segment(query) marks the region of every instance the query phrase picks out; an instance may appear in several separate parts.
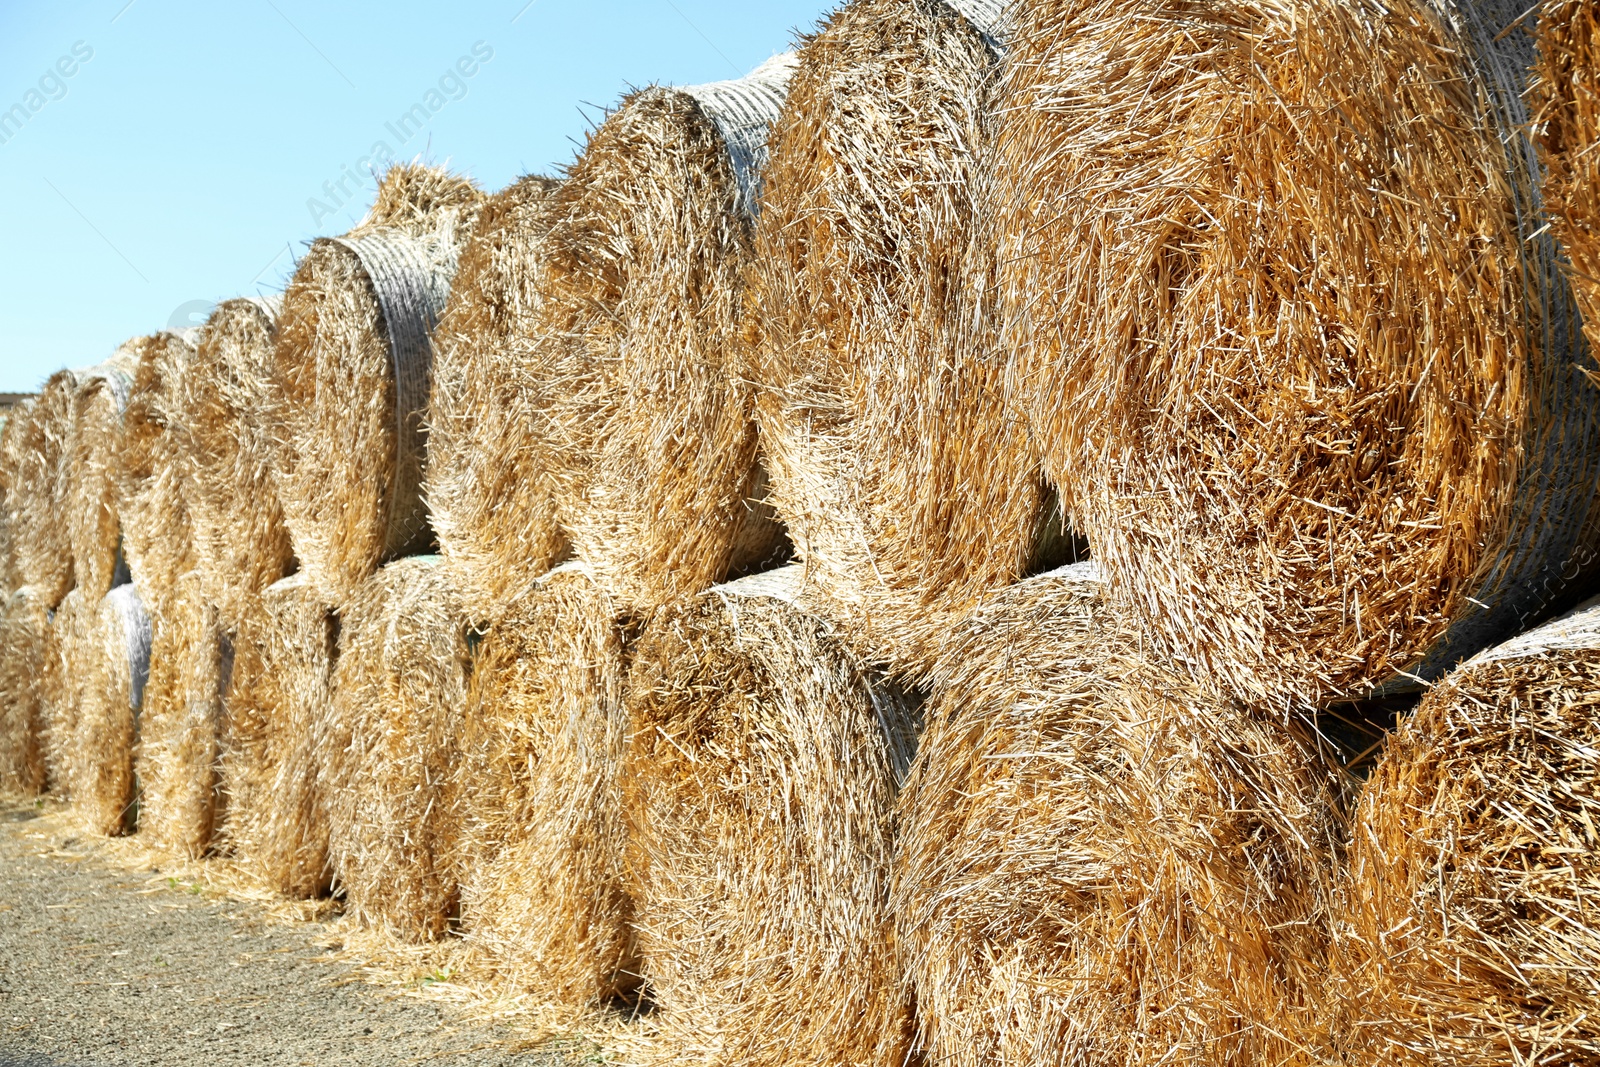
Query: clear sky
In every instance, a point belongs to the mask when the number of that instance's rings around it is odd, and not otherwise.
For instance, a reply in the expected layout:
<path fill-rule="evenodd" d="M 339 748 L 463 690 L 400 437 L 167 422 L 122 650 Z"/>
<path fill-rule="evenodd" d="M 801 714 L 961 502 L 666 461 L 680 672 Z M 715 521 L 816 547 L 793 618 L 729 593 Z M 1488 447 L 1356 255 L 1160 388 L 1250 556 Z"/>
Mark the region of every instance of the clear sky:
<path fill-rule="evenodd" d="M 585 129 L 632 86 L 705 82 L 738 76 L 788 46 L 832 7 L 830 0 L 393 0 L 353 3 L 286 0 L 0 0 L 0 391 L 32 391 L 56 368 L 97 363 L 128 337 L 202 320 L 209 304 L 234 295 L 281 289 L 308 239 L 348 229 L 370 201 L 373 183 L 363 166 L 376 150 L 451 166 L 494 190 L 529 172 L 551 173 L 572 160 Z M 390 129 L 419 103 L 428 116 L 420 131 Z"/>

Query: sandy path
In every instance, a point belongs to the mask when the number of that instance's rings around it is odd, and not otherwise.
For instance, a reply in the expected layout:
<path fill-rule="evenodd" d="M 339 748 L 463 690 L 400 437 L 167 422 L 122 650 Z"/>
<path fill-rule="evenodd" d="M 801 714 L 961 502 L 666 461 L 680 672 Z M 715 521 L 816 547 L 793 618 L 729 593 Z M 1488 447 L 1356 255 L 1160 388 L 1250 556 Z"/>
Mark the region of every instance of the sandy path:
<path fill-rule="evenodd" d="M 122 1067 L 270 1065 L 397 1065 L 421 1063 L 532 1067 L 565 1062 L 551 1053 L 514 1052 L 509 1032 L 461 1019 L 450 1005 L 394 995 L 351 980 L 348 966 L 317 960 L 326 926 L 266 924 L 256 906 L 169 889 L 157 875 L 112 869 L 50 818 L 36 818 L 33 808 L 0 802 L 0 1067 Z"/>

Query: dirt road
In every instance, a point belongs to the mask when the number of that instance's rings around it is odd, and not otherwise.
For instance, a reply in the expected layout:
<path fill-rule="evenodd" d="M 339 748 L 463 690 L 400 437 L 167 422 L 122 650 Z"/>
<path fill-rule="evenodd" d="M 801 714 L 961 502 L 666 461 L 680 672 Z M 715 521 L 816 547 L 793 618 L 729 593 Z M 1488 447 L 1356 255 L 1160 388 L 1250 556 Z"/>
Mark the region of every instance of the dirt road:
<path fill-rule="evenodd" d="M 511 1032 L 465 1020 L 454 1006 L 395 995 L 351 980 L 348 967 L 326 961 L 316 942 L 328 929 L 320 924 L 268 924 L 259 907 L 175 890 L 149 871 L 132 874 L 106 864 L 90 847 L 29 806 L 0 802 L 0 1067 L 232 1067 L 436 1064 L 538 1067 L 571 1061 L 552 1052 L 515 1052 Z"/>

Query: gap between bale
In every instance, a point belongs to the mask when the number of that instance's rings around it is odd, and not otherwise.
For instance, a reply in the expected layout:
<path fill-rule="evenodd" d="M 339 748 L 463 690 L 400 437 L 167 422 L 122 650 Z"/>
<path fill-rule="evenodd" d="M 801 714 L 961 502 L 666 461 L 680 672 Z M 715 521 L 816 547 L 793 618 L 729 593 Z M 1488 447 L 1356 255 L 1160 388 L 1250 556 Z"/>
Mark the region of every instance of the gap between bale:
<path fill-rule="evenodd" d="M 1402 672 L 1428 679 L 1580 590 L 1597 561 L 1591 517 L 1600 451 L 1600 394 L 1585 377 L 1570 295 L 1537 209 L 1536 170 L 1517 79 L 1533 57 L 1526 33 L 1508 27 L 1522 4 L 1296 0 L 1292 2 L 1036 0 L 1016 7 L 988 222 L 999 239 L 1010 383 L 1076 524 L 1087 534 L 1117 600 L 1158 654 L 1181 662 L 1201 681 L 1250 700 L 1359 698 Z"/>
<path fill-rule="evenodd" d="M 281 296 L 231 299 L 218 304 L 199 334 L 195 356 L 181 383 L 192 451 L 193 485 L 188 497 L 193 520 L 197 567 L 205 599 L 217 606 L 227 627 L 236 627 L 262 591 L 292 570 L 293 552 L 273 476 L 275 450 L 269 436 L 270 375 Z"/>
<path fill-rule="evenodd" d="M 1261 1064 L 1321 1064 L 1314 1038 L 1327 959 L 1327 915 L 1337 838 L 1332 770 L 1297 732 L 1204 697 L 1139 660 L 1137 645 L 1115 627 L 1095 565 L 1085 563 L 1032 579 L 990 596 L 943 644 L 918 759 L 901 798 L 894 895 L 907 981 L 918 1005 L 921 1045 L 932 1064 Z"/>
<path fill-rule="evenodd" d="M 1032 566 L 1051 519 L 1032 444 L 1003 401 L 992 314 L 983 299 L 989 251 L 974 241 L 974 185 L 987 139 L 995 57 L 982 31 L 938 0 L 852 0 L 801 45 L 799 67 L 775 130 L 749 280 L 746 371 L 758 386 L 758 414 L 773 499 L 828 613 L 842 619 L 874 656 L 885 654 L 896 668 L 922 668 L 939 633 L 982 591 L 1011 582 Z"/>
<path fill-rule="evenodd" d="M 628 832 L 627 867 L 646 994 L 654 1006 L 643 1056 L 650 1061 L 725 1064 L 902 1064 L 909 1048 L 910 1009 L 899 983 L 888 888 L 896 777 L 915 738 L 915 703 L 863 671 L 824 623 L 793 606 L 800 568 L 793 566 L 713 589 L 655 615 L 633 648 L 627 688 L 628 736 L 620 782 Z"/>
<path fill-rule="evenodd" d="M 499 619 L 540 575 L 570 555 L 570 546 L 558 523 L 548 483 L 528 440 L 536 413 L 523 379 L 539 348 L 536 330 L 545 282 L 546 241 L 555 216 L 551 197 L 559 182 L 529 175 L 488 199 L 462 257 L 449 302 L 435 333 L 436 352 L 430 410 L 426 496 L 441 548 L 470 616 L 481 624 Z"/>
<path fill-rule="evenodd" d="M 1475 657 L 1430 690 L 1415 715 L 1393 735 L 1361 798 L 1351 832 L 1350 855 L 1337 910 L 1337 965 L 1331 969 L 1328 1029 L 1344 1063 L 1485 1067 L 1513 1063 L 1579 1065 L 1600 1059 L 1600 773 L 1600 606 L 1582 610 Z"/>
<path fill-rule="evenodd" d="M 164 598 L 160 614 L 153 620 L 148 681 L 144 690 L 133 766 L 139 782 L 139 832 L 157 848 L 182 857 L 199 858 L 209 849 L 220 818 L 223 795 L 218 783 L 218 766 L 225 729 L 224 697 L 233 654 L 215 608 L 203 599 L 199 575 L 192 571 Z"/>
<path fill-rule="evenodd" d="M 423 421 L 431 382 L 431 330 L 445 306 L 460 250 L 471 234 L 483 195 L 471 181 L 416 164 L 392 167 L 380 182 L 374 206 L 360 224 L 342 237 L 318 239 L 300 262 L 285 294 L 272 359 L 272 422 L 276 443 L 274 476 L 294 550 L 305 572 L 331 603 L 342 604 L 383 562 L 428 548 L 433 539 L 421 493 L 426 443 Z"/>
<path fill-rule="evenodd" d="M 637 984 L 630 920 L 633 912 L 623 884 L 623 828 L 618 776 L 625 736 L 623 701 L 624 636 L 615 605 L 582 565 L 568 564 L 539 579 L 514 612 L 489 628 L 482 638 L 468 694 L 454 794 L 462 820 L 462 928 L 501 981 L 536 1003 L 547 1022 L 566 1026 L 589 1021 L 610 998 L 631 993 Z"/>
<path fill-rule="evenodd" d="M 318 784 L 327 812 L 335 889 L 344 893 L 347 912 L 360 923 L 409 942 L 444 938 L 458 916 L 463 819 L 449 788 L 460 761 L 467 689 L 472 667 L 466 621 L 438 556 L 422 556 L 389 563 L 364 583 L 343 611 L 339 653 L 333 674 L 329 719 L 319 738 L 328 764 Z"/>
<path fill-rule="evenodd" d="M 329 765 L 337 758 L 324 732 L 331 727 L 330 682 L 337 640 L 336 622 L 305 575 L 297 574 L 269 586 L 240 620 L 233 641 L 234 656 L 225 701 L 228 725 L 221 755 L 220 778 L 224 798 L 220 842 L 251 881 L 292 898 L 323 896 L 330 887 L 328 804 L 323 795 Z"/>

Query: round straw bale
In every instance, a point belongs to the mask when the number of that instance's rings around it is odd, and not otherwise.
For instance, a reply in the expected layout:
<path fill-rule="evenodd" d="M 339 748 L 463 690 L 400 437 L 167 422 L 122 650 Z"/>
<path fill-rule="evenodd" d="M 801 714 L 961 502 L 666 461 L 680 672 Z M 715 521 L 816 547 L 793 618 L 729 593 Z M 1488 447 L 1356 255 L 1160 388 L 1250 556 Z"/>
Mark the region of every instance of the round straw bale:
<path fill-rule="evenodd" d="M 10 481 L 5 504 L 11 517 L 14 561 L 20 585 L 33 586 L 47 609 L 54 610 L 74 584 L 73 557 L 64 499 L 67 474 L 64 461 L 72 424 L 72 401 L 78 385 L 77 372 L 64 370 L 53 374 L 39 394 L 14 415 L 15 425 L 4 437 Z"/>
<path fill-rule="evenodd" d="M 69 800 L 78 793 L 77 766 L 81 694 L 90 671 L 89 662 L 94 656 L 94 631 L 98 616 L 98 605 L 77 589 L 69 592 L 48 616 L 49 634 L 45 647 L 49 663 L 47 672 L 41 676 L 41 695 L 46 719 L 45 754 L 52 792 Z"/>
<path fill-rule="evenodd" d="M 534 580 L 570 554 L 570 544 L 557 522 L 554 502 L 539 457 L 527 447 L 536 417 L 535 396 L 524 383 L 538 359 L 537 312 L 542 300 L 547 238 L 555 216 L 551 197 L 559 182 L 528 175 L 488 199 L 462 256 L 448 304 L 436 330 L 433 387 L 430 403 L 426 495 L 440 547 L 469 615 L 479 623 L 499 619 Z"/>
<path fill-rule="evenodd" d="M 1045 490 L 1023 428 L 1002 402 L 991 317 L 977 298 L 984 250 L 972 245 L 974 173 L 986 138 L 986 108 L 996 62 L 983 31 L 938 0 L 852 0 L 805 42 L 783 114 L 775 126 L 750 278 L 749 373 L 759 386 L 758 412 L 772 498 L 829 610 L 894 665 L 922 663 L 927 643 L 982 590 L 1006 584 L 1028 569 L 1048 525 Z"/>
<path fill-rule="evenodd" d="M 1543 191 L 1553 234 L 1569 260 L 1571 281 L 1591 350 L 1600 346 L 1600 152 L 1595 146 L 1600 143 L 1600 6 L 1593 0 L 1545 0 L 1538 13 L 1538 67 L 1530 92 L 1546 175 Z"/>
<path fill-rule="evenodd" d="M 901 1065 L 908 1051 L 910 1011 L 898 977 L 888 890 L 895 790 L 915 737 L 914 704 L 861 669 L 824 623 L 793 606 L 800 569 L 797 565 L 723 585 L 656 615 L 633 648 L 627 688 L 628 738 L 621 779 L 622 809 L 628 826 L 627 867 L 644 982 L 653 1005 L 660 1061 L 717 1064 Z"/>
<path fill-rule="evenodd" d="M 193 519 L 197 566 L 205 598 L 217 606 L 226 625 L 233 629 L 248 611 L 255 596 L 293 569 L 293 552 L 271 471 L 274 453 L 269 436 L 269 382 L 280 297 L 230 299 L 218 305 L 199 334 L 195 357 L 182 381 L 192 455 L 194 482 L 188 497 Z"/>
<path fill-rule="evenodd" d="M 317 240 L 301 261 L 284 296 L 272 358 L 272 418 L 277 446 L 274 475 L 295 554 L 312 582 L 335 604 L 343 604 L 383 561 L 428 548 L 433 538 L 421 492 L 425 455 L 424 419 L 431 379 L 431 331 L 447 300 L 458 257 L 481 204 L 481 193 L 470 181 L 419 165 L 394 166 L 381 180 L 375 205 L 358 226 L 343 237 Z"/>
<path fill-rule="evenodd" d="M 1305 1037 L 1316 1032 L 1318 996 L 1327 962 L 1326 914 L 1336 836 L 1328 777 L 1320 760 L 1283 728 L 1199 696 L 1138 661 L 1136 647 L 1112 622 L 1092 563 L 1033 578 L 988 598 L 944 644 L 917 761 L 902 796 L 894 889 L 902 952 L 919 1011 L 921 1042 L 933 1064 L 1320 1064 Z"/>
<path fill-rule="evenodd" d="M 194 360 L 193 333 L 164 332 L 129 342 L 137 354 L 137 369 L 123 420 L 118 477 L 123 553 L 141 600 L 156 614 L 161 614 L 163 602 L 177 586 L 179 578 L 196 567 L 193 529 L 188 502 L 194 481 L 186 415 L 182 408 L 183 382 Z"/>
<path fill-rule="evenodd" d="M 124 584 L 93 605 L 84 599 L 80 624 L 72 636 L 76 654 L 63 656 L 62 669 L 70 674 L 66 683 L 76 697 L 76 717 L 67 756 L 74 808 L 93 832 L 113 837 L 134 828 L 135 785 L 133 755 L 139 716 L 150 665 L 151 624 L 134 586 Z"/>
<path fill-rule="evenodd" d="M 303 573 L 274 583 L 263 592 L 239 621 L 233 643 L 234 657 L 225 703 L 228 725 L 221 761 L 221 780 L 225 798 L 221 838 L 246 874 L 277 893 L 300 898 L 318 897 L 329 890 L 328 826 L 319 783 L 332 754 L 320 734 L 331 725 L 329 685 L 336 640 L 335 621 Z"/>
<path fill-rule="evenodd" d="M 8 595 L 24 586 L 17 565 L 15 542 L 17 531 L 17 519 L 12 510 L 14 500 L 13 493 L 26 490 L 18 488 L 22 458 L 18 449 L 13 447 L 14 441 L 19 443 L 25 420 L 30 414 L 34 401 L 30 397 L 15 407 L 0 427 L 0 589 Z"/>
<path fill-rule="evenodd" d="M 1088 536 L 1118 604 L 1138 621 L 1153 651 L 1185 664 L 1196 677 L 1251 700 L 1359 696 L 1403 671 L 1426 680 L 1580 591 L 1597 558 L 1590 514 L 1600 462 L 1600 393 L 1589 383 L 1570 295 L 1537 205 L 1536 163 L 1521 95 L 1532 42 L 1513 22 L 1525 5 L 1473 0 L 1456 4 L 1332 0 L 1168 2 L 1037 0 L 1017 7 L 992 187 L 1012 384 L 1076 526 Z"/>
<path fill-rule="evenodd" d="M 750 390 L 741 380 L 736 342 L 742 293 L 741 272 L 750 255 L 753 212 L 767 130 L 779 111 L 794 60 L 780 55 L 741 80 L 683 89 L 655 87 L 632 94 L 596 131 L 559 189 L 550 194 L 554 221 L 544 238 L 530 342 L 522 359 L 504 364 L 501 374 L 519 379 L 535 410 L 524 426 L 529 465 L 547 476 L 557 513 L 531 520 L 558 521 L 599 583 L 626 608 L 641 612 L 761 565 L 782 552 L 783 535 L 768 509 L 749 499 L 760 491 Z"/>
<path fill-rule="evenodd" d="M 1344 1063 L 1421 1065 L 1590 1064 L 1600 1059 L 1600 778 L 1600 606 L 1591 601 L 1584 609 L 1475 657 L 1431 690 L 1413 716 L 1392 737 L 1359 802 L 1338 913 L 1332 1025 Z"/>
<path fill-rule="evenodd" d="M 46 659 L 53 654 L 48 642 L 50 624 L 39 597 L 26 586 L 9 594 L 0 617 L 0 794 L 30 796 L 43 792 L 47 782 L 45 751 L 46 724 L 42 676 L 46 670 Z"/>
<path fill-rule="evenodd" d="M 504 980 L 554 1013 L 578 1018 L 632 987 L 631 907 L 622 880 L 623 833 L 617 777 L 624 743 L 622 634 L 614 604 L 580 564 L 567 564 L 538 581 L 516 610 L 488 629 L 479 648 L 468 696 L 456 790 L 463 823 L 462 926 Z"/>
<path fill-rule="evenodd" d="M 174 590 L 165 598 L 153 622 L 149 678 L 145 688 L 134 765 L 140 788 L 139 831 L 153 846 L 183 857 L 198 858 L 208 850 L 221 814 L 218 766 L 224 723 L 223 700 L 232 654 L 215 608 L 205 601 L 198 572 L 183 574 Z"/>
<path fill-rule="evenodd" d="M 121 463 L 122 417 L 130 396 L 137 367 L 138 347 L 132 344 L 122 347 L 109 361 L 81 372 L 73 402 L 73 417 L 63 462 L 67 473 L 63 493 L 76 585 L 92 598 L 104 597 L 117 582 L 121 548 L 118 467 Z"/>
<path fill-rule="evenodd" d="M 324 779 L 335 884 L 345 893 L 347 911 L 362 923 L 407 940 L 433 940 L 443 937 L 458 914 L 462 827 L 451 784 L 460 756 L 460 741 L 471 662 L 467 626 L 438 556 L 422 556 L 389 563 L 365 582 L 343 612 L 339 656 L 333 672 L 331 722 L 321 740 L 333 767 Z"/>

